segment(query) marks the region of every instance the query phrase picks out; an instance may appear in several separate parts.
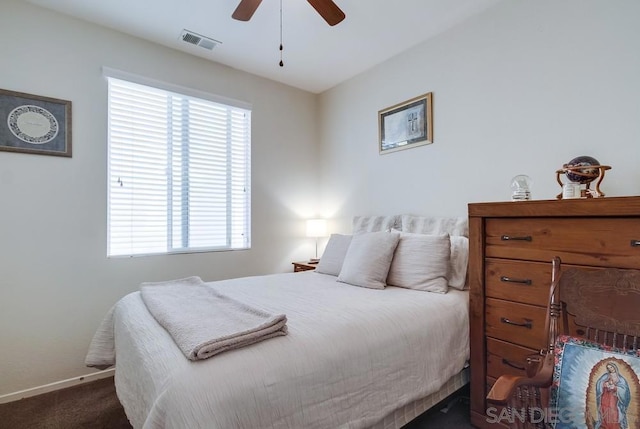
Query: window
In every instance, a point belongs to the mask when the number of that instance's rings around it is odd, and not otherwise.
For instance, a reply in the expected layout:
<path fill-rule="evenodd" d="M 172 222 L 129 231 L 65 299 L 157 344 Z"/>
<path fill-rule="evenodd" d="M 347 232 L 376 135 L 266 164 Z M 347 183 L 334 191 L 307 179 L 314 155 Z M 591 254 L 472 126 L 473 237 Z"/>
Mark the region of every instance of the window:
<path fill-rule="evenodd" d="M 251 113 L 249 109 L 215 102 L 208 99 L 126 81 L 110 76 L 108 80 L 109 89 L 108 122 L 109 141 L 108 256 L 115 256 L 241 249 L 250 248 L 250 179 Z"/>

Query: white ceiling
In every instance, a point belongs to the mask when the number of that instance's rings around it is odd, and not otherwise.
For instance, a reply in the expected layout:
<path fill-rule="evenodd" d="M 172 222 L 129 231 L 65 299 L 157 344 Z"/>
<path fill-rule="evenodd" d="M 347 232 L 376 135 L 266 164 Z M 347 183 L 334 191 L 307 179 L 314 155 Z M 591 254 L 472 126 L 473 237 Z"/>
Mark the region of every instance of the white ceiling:
<path fill-rule="evenodd" d="M 463 21 L 501 0 L 333 0 L 346 13 L 346 20 L 331 28 L 305 0 L 283 0 L 283 23 L 284 67 L 280 67 L 280 0 L 264 0 L 250 21 L 242 22 L 230 18 L 240 0 L 26 0 L 31 3 L 108 27 L 207 59 L 315 93 L 320 93 Z M 211 51 L 185 43 L 179 38 L 183 28 L 222 42 Z"/>

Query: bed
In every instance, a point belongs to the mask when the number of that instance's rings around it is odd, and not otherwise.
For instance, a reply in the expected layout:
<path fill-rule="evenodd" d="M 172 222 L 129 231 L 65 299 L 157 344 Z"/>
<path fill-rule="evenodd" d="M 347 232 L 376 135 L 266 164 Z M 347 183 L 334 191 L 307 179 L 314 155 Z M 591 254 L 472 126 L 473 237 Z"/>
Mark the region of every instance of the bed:
<path fill-rule="evenodd" d="M 331 274 L 309 271 L 242 278 L 206 283 L 227 296 L 251 306 L 287 315 L 287 334 L 198 361 L 188 360 L 168 333 L 149 312 L 139 291 L 120 299 L 105 318 L 90 347 L 86 363 L 91 366 L 106 366 L 115 363 L 115 382 L 118 395 L 133 428 L 399 428 L 468 382 L 469 339 L 468 334 L 468 291 L 452 288 L 440 293 L 390 286 L 379 289 L 352 285 Z M 380 217 L 354 218 L 354 233 L 384 231 L 416 223 L 398 216 L 383 222 Z M 451 229 L 451 224 L 423 222 L 419 232 L 428 234 L 445 229 L 463 235 L 466 230 Z"/>

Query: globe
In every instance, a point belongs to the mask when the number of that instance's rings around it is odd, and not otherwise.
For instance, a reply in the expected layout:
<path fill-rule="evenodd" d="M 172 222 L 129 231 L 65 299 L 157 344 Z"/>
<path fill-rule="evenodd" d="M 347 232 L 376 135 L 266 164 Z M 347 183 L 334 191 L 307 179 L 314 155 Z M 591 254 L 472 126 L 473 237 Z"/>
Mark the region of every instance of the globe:
<path fill-rule="evenodd" d="M 566 164 L 563 165 L 563 170 L 565 173 L 568 180 L 575 183 L 586 184 L 591 182 L 598 178 L 600 174 L 600 163 L 595 158 L 588 156 L 580 156 L 573 159 Z"/>

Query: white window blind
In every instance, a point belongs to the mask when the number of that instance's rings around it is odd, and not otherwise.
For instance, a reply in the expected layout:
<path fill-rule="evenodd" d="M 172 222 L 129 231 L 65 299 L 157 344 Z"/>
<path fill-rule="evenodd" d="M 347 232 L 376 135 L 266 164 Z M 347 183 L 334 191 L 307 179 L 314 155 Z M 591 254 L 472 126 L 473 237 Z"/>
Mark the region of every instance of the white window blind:
<path fill-rule="evenodd" d="M 108 255 L 112 256 L 220 250 L 246 249 L 250 247 L 250 147 L 251 111 L 187 95 L 109 77 L 109 156 Z"/>

